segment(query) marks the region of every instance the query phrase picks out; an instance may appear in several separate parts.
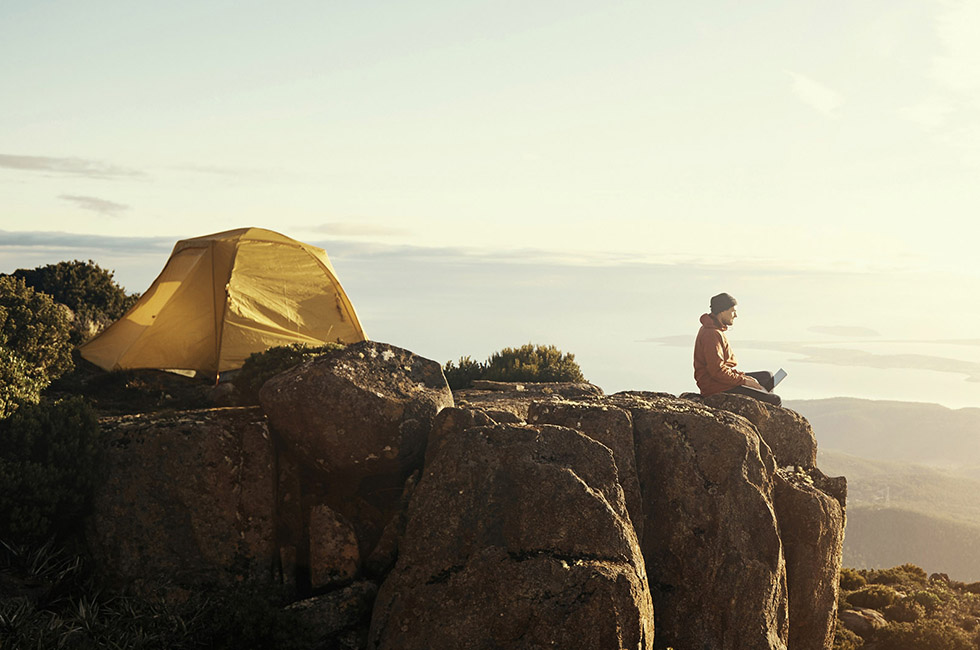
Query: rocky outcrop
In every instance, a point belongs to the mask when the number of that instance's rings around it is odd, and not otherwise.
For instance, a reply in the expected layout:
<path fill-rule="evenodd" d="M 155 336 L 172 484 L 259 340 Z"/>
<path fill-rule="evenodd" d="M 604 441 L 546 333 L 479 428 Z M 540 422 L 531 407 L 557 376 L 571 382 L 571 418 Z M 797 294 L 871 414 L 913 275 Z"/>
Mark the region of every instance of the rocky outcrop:
<path fill-rule="evenodd" d="M 558 382 L 549 383 L 520 383 L 477 380 L 471 388 L 456 391 L 454 395 L 457 406 L 482 409 L 497 422 L 516 422 L 525 420 L 531 403 L 544 400 L 549 401 L 568 399 L 579 399 L 603 396 L 603 391 L 598 387 L 588 383 Z"/>
<path fill-rule="evenodd" d="M 531 423 L 560 425 L 575 429 L 609 448 L 613 455 L 617 469 L 619 482 L 623 490 L 629 515 L 638 539 L 642 539 L 644 519 L 639 481 L 636 466 L 632 418 L 628 411 L 608 405 L 562 401 L 541 401 L 530 404 L 527 421 Z"/>
<path fill-rule="evenodd" d="M 689 649 L 786 648 L 789 630 L 785 559 L 772 499 L 774 464 L 772 454 L 746 419 L 680 399 L 637 400 L 623 405 L 631 409 L 636 445 L 636 459 L 646 518 L 642 546 L 658 621 L 657 646 Z"/>
<path fill-rule="evenodd" d="M 273 430 L 280 437 L 286 454 L 301 471 L 303 521 L 308 523 L 310 508 L 322 502 L 347 519 L 353 526 L 362 558 L 371 555 L 387 524 L 396 513 L 405 479 L 422 467 L 427 440 L 433 419 L 441 409 L 453 405 L 453 398 L 438 363 L 393 346 L 366 340 L 324 357 L 303 364 L 270 379 L 258 393 Z"/>
<path fill-rule="evenodd" d="M 366 341 L 348 347 L 342 351 L 316 359 L 273 377 L 260 390 L 260 401 L 274 429 L 303 462 L 331 475 L 343 475 L 358 483 L 377 477 L 399 477 L 402 481 L 421 465 L 431 421 L 441 409 L 455 403 L 438 363 L 415 355 L 407 350 L 376 342 Z"/>
<path fill-rule="evenodd" d="M 384 344 L 366 342 L 276 376 L 259 392 L 268 418 L 258 409 L 225 409 L 105 419 L 110 464 L 87 529 L 99 566 L 119 584 L 166 582 L 184 588 L 249 580 L 281 582 L 306 597 L 303 611 L 323 621 L 323 647 L 435 648 L 567 646 L 587 648 L 654 647 L 654 614 L 657 649 L 829 649 L 837 590 L 847 481 L 825 477 L 814 465 L 816 443 L 808 423 L 794 412 L 739 396 L 684 397 L 637 391 L 606 396 L 591 384 L 485 384 L 451 395 L 437 363 Z M 370 637 L 365 621 L 374 603 Z"/>
<path fill-rule="evenodd" d="M 610 450 L 572 429 L 552 426 L 497 425 L 470 428 L 444 441 L 441 450 L 427 467 L 410 502 L 407 525 L 395 569 L 382 586 L 373 615 L 368 648 L 520 648 L 550 645 L 567 648 L 652 648 L 653 614 L 640 553 Z"/>
<path fill-rule="evenodd" d="M 359 650 L 364 648 L 373 604 L 377 595 L 377 586 L 371 581 L 358 581 L 346 587 L 324 595 L 298 601 L 288 606 L 287 610 L 298 615 L 305 625 L 312 631 L 315 638 L 315 649 L 328 648 L 332 650 Z"/>
<path fill-rule="evenodd" d="M 797 466 L 807 468 L 816 466 L 817 443 L 813 432 L 807 420 L 795 412 L 788 409 L 767 404 L 747 396 L 721 393 L 705 397 L 698 394 L 687 393 L 682 397 L 703 403 L 708 406 L 741 415 L 751 422 L 772 452 L 779 466 Z"/>
<path fill-rule="evenodd" d="M 278 550 L 276 542 L 276 465 L 272 442 L 263 414 L 255 407 L 184 412 L 154 417 L 118 416 L 101 421 L 106 442 L 105 480 L 97 490 L 86 532 L 90 548 L 100 572 L 114 583 L 149 589 L 160 587 L 190 588 L 208 584 L 232 584 L 245 578 L 270 583 L 278 573 Z"/>
<path fill-rule="evenodd" d="M 839 589 L 839 574 L 842 558 L 845 520 L 843 504 L 836 498 L 822 491 L 818 488 L 820 477 L 816 481 L 804 470 L 787 469 L 778 470 L 775 479 L 774 503 L 786 556 L 790 622 L 789 647 L 793 650 L 821 650 L 831 647 L 834 635 Z"/>
<path fill-rule="evenodd" d="M 842 611 L 839 617 L 841 625 L 866 640 L 872 638 L 877 630 L 881 629 L 887 625 L 887 621 L 881 613 L 876 610 L 868 608 L 855 608 Z"/>

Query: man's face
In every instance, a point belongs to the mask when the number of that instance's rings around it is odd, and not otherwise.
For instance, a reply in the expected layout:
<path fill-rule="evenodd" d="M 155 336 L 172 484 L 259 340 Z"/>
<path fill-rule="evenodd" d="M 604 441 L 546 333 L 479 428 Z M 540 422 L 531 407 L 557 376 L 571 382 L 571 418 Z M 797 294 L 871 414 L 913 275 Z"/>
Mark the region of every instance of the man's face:
<path fill-rule="evenodd" d="M 716 315 L 717 320 L 723 325 L 727 327 L 731 327 L 737 317 L 736 306 L 732 306 L 731 308 Z"/>

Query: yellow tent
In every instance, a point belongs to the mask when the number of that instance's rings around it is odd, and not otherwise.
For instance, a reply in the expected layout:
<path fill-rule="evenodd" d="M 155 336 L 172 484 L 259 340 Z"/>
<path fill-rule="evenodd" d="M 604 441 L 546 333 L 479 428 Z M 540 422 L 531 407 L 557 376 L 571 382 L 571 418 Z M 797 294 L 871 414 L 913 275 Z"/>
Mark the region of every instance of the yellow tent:
<path fill-rule="evenodd" d="M 104 369 L 145 368 L 192 370 L 212 375 L 241 367 L 248 355 L 291 342 L 318 345 L 328 342 L 351 343 L 367 339 L 353 307 L 340 284 L 325 251 L 265 229 L 246 228 L 178 241 L 163 271 L 133 307 L 122 318 L 80 348 L 82 357 Z"/>

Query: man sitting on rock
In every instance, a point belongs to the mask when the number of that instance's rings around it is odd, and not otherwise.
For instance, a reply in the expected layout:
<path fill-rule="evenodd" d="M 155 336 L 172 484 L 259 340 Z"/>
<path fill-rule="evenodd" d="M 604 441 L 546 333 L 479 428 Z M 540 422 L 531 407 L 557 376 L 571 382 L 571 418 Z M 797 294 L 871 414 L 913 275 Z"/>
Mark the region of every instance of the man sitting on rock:
<path fill-rule="evenodd" d="M 777 406 L 781 404 L 781 398 L 772 392 L 774 385 L 774 378 L 772 373 L 765 371 L 745 373 L 736 370 L 736 359 L 730 347 L 724 332 L 732 326 L 736 317 L 736 300 L 728 293 L 722 293 L 710 298 L 710 313 L 703 314 L 700 319 L 701 327 L 697 335 L 694 352 L 694 377 L 702 395 L 706 396 L 723 392 L 745 395 Z"/>

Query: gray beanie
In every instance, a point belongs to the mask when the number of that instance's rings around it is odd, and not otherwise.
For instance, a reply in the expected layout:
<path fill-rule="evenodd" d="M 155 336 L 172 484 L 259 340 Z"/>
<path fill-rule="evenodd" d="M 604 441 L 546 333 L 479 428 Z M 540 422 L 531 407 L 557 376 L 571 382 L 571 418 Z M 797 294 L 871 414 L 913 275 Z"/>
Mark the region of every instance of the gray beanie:
<path fill-rule="evenodd" d="M 731 308 L 732 307 L 737 305 L 737 302 L 734 297 L 727 293 L 721 293 L 712 297 L 710 301 L 710 309 L 712 314 L 718 314 Z"/>

